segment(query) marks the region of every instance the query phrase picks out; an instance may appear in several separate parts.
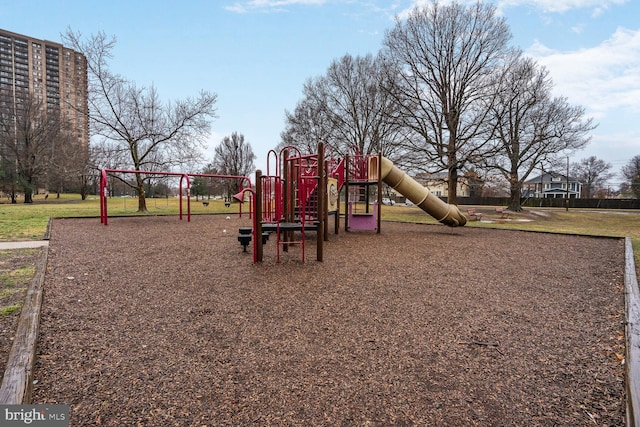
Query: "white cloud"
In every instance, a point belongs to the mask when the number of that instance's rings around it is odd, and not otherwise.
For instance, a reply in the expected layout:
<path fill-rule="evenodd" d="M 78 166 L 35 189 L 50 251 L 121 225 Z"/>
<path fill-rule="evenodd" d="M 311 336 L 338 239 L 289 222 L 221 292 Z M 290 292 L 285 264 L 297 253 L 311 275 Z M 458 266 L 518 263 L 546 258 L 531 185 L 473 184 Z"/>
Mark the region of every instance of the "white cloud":
<path fill-rule="evenodd" d="M 592 138 L 591 142 L 584 150 L 575 154 L 575 159 L 595 156 L 612 164 L 613 168 L 613 172 L 617 172 L 619 168 L 627 164 L 634 155 L 640 154 L 640 133 L 618 127 L 612 127 L 604 125 L 592 132 Z M 610 182 L 616 186 L 620 184 L 621 180 L 615 179 Z"/>
<path fill-rule="evenodd" d="M 225 9 L 231 12 L 238 13 L 244 13 L 253 10 L 265 10 L 274 9 L 276 10 L 286 6 L 297 5 L 323 5 L 328 0 L 250 0 L 252 1 L 238 2 L 230 6 L 226 6 Z"/>
<path fill-rule="evenodd" d="M 554 82 L 557 93 L 570 99 L 570 101 L 584 106 L 597 115 L 613 108 L 625 108 L 640 111 L 640 30 L 631 30 L 619 28 L 609 39 L 594 47 L 568 52 L 555 51 L 539 43 L 533 44 L 526 53 L 548 68 Z"/>
<path fill-rule="evenodd" d="M 578 24 L 572 27 L 571 26 L 571 31 L 577 34 L 582 34 L 584 30 L 585 26 L 585 24 Z"/>
<path fill-rule="evenodd" d="M 549 13 L 561 13 L 576 9 L 593 9 L 594 15 L 599 15 L 605 10 L 612 6 L 621 5 L 626 3 L 631 0 L 501 0 L 497 2 L 499 8 L 522 6 L 531 6 Z"/>
<path fill-rule="evenodd" d="M 326 0 L 253 0 L 248 2 L 249 7 L 277 7 L 289 5 L 300 4 L 322 4 L 326 2 Z"/>
<path fill-rule="evenodd" d="M 247 12 L 247 10 L 242 4 L 236 3 L 236 4 L 229 6 L 225 6 L 224 9 L 231 12 L 236 13 L 243 13 Z"/>
<path fill-rule="evenodd" d="M 625 163 L 631 156 L 640 152 L 640 133 L 635 123 L 640 112 L 640 30 L 631 30 L 619 28 L 611 37 L 598 45 L 589 48 L 566 52 L 551 49 L 537 42 L 525 52 L 548 69 L 555 85 L 554 92 L 558 95 L 567 97 L 570 103 L 585 107 L 587 116 L 594 118 L 600 126 L 592 132 L 593 139 L 586 152 L 576 154 L 583 157 L 592 155 L 614 163 L 616 167 Z"/>
<path fill-rule="evenodd" d="M 601 15 L 612 6 L 618 6 L 629 2 L 632 0 L 494 0 L 499 14 L 507 8 L 522 7 L 530 7 L 538 10 L 544 13 L 562 13 L 577 9 L 592 9 L 592 16 L 596 17 Z M 413 0 L 411 6 L 401 11 L 398 15 L 401 19 L 405 19 L 414 8 L 427 6 L 432 4 L 433 0 Z M 456 2 L 462 4 L 474 4 L 478 0 L 438 0 L 441 5 L 447 5 Z"/>
<path fill-rule="evenodd" d="M 494 0 L 499 12 L 507 8 L 520 7 L 522 6 L 531 7 L 545 13 L 563 13 L 571 10 L 580 9 L 592 9 L 592 14 L 594 17 L 602 14 L 608 9 L 613 6 L 623 5 L 631 0 Z M 398 14 L 400 18 L 404 19 L 416 7 L 421 7 L 431 5 L 433 0 L 414 0 L 411 6 L 407 8 Z M 462 4 L 474 4 L 478 0 L 439 0 L 440 5 L 447 5 L 456 2 Z"/>

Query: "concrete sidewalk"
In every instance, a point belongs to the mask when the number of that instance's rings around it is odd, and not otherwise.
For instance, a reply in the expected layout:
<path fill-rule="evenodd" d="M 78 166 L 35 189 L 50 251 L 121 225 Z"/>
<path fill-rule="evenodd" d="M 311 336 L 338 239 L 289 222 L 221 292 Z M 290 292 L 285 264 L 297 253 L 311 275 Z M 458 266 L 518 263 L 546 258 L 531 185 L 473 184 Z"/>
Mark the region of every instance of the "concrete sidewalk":
<path fill-rule="evenodd" d="M 12 250 L 16 249 L 37 248 L 44 247 L 49 245 L 49 242 L 46 240 L 42 240 L 38 241 L 26 241 L 4 242 L 0 242 L 0 250 Z"/>

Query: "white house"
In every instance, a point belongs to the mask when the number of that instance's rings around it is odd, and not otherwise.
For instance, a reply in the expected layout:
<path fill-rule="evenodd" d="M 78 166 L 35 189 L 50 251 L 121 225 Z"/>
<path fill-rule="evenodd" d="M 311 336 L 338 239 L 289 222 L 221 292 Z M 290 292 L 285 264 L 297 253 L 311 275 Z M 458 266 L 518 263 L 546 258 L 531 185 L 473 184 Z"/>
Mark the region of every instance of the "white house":
<path fill-rule="evenodd" d="M 558 173 L 548 172 L 541 176 L 538 176 L 528 180 L 523 183 L 522 194 L 523 197 L 547 198 L 580 198 L 582 188 L 582 184 L 573 178 Z"/>

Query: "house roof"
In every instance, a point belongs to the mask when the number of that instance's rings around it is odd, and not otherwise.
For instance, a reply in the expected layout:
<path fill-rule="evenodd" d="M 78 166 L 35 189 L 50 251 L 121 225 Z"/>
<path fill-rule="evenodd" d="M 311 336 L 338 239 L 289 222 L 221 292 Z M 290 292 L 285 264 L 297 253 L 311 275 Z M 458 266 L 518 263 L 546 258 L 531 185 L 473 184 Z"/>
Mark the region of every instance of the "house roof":
<path fill-rule="evenodd" d="M 444 181 L 448 180 L 448 176 L 447 172 L 439 172 L 435 173 L 425 173 L 417 174 L 414 178 L 421 180 L 440 180 Z"/>
<path fill-rule="evenodd" d="M 550 182 L 554 179 L 561 178 L 561 181 L 566 182 L 567 180 L 567 176 L 559 173 L 548 172 L 541 176 L 544 182 Z M 539 174 L 538 176 L 525 181 L 524 184 L 535 184 L 541 182 L 541 177 Z M 578 182 L 576 179 L 569 176 L 569 182 Z"/>

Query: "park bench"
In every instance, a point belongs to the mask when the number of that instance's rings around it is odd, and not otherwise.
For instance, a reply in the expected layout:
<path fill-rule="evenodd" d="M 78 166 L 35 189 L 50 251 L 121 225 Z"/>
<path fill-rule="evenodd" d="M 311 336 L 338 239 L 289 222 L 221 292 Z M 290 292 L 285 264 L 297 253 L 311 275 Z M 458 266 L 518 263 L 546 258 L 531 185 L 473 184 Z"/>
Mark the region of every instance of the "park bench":
<path fill-rule="evenodd" d="M 482 213 L 480 213 L 474 208 L 468 208 L 467 211 L 469 218 L 469 220 L 474 221 L 480 221 L 482 217 Z"/>
<path fill-rule="evenodd" d="M 510 215 L 511 211 L 510 212 L 507 208 L 501 207 L 497 207 L 496 209 L 496 213 L 500 214 L 502 219 L 508 219 Z"/>

